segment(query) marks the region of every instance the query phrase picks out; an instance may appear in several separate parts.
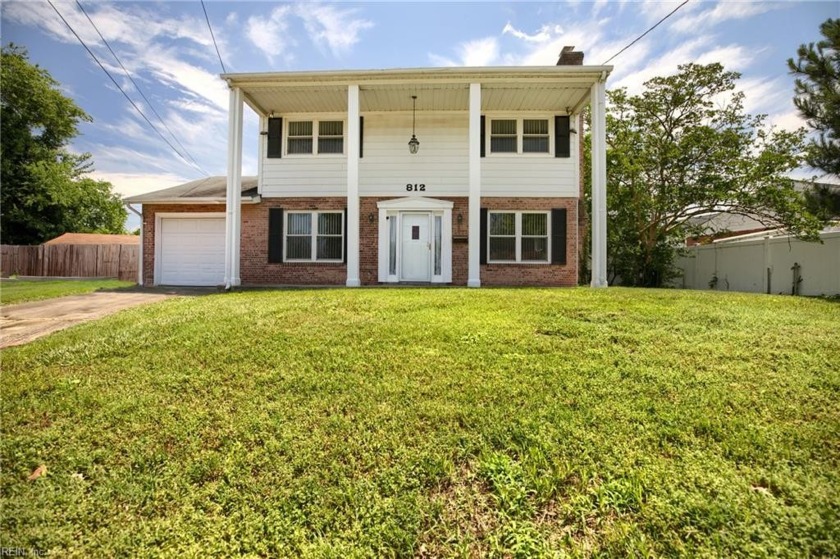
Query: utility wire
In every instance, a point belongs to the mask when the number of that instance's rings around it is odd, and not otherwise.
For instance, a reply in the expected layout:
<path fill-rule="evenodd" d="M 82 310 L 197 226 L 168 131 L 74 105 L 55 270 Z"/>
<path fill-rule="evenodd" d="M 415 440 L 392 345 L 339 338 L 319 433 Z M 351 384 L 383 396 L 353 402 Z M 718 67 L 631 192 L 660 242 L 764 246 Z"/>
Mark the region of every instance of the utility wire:
<path fill-rule="evenodd" d="M 46 0 L 49 4 L 68 28 L 100 67 L 106 74 L 134 108 L 149 125 L 178 156 L 186 163 L 191 166 L 193 165 L 159 130 L 146 116 L 126 93 L 110 73 L 103 65 L 92 51 L 80 37 L 69 23 L 55 6 L 51 0 Z M 208 174 L 202 168 L 196 167 L 203 173 Z"/>
<path fill-rule="evenodd" d="M 682 3 L 642 34 L 607 60 L 601 65 L 605 65 L 617 57 L 636 43 L 643 38 L 680 9 L 690 1 L 688 0 L 684 0 Z"/>
<path fill-rule="evenodd" d="M 202 8 L 204 12 L 205 17 L 211 36 L 219 61 L 223 71 L 223 73 L 227 73 L 215 38 L 206 8 L 203 0 L 200 0 Z"/>
<path fill-rule="evenodd" d="M 76 4 L 84 14 L 103 42 L 120 66 L 137 91 L 139 93 L 158 120 L 169 133 L 172 138 L 195 165 L 205 173 L 210 175 L 202 169 L 198 163 L 178 139 L 156 110 L 150 101 L 125 67 L 118 56 L 104 37 L 89 15 L 78 0 L 76 0 Z"/>

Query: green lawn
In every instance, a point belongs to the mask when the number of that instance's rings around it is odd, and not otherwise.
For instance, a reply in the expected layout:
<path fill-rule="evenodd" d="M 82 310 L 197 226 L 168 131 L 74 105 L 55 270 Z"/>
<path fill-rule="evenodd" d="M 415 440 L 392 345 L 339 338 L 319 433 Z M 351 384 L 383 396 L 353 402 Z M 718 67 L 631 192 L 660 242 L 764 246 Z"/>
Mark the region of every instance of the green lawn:
<path fill-rule="evenodd" d="M 54 556 L 451 557 L 627 556 L 744 557 L 837 557 L 840 548 L 840 303 L 780 296 L 609 289 L 385 289 L 261 291 L 179 298 L 127 311 L 2 352 L 1 546 L 47 550 Z M 26 477 L 43 463 L 48 473 L 32 482 Z"/>
<path fill-rule="evenodd" d="M 128 287 L 135 284 L 131 282 L 112 279 L 74 280 L 30 280 L 4 279 L 0 284 L 0 304 L 11 304 L 93 292 L 103 289 L 112 289 Z"/>

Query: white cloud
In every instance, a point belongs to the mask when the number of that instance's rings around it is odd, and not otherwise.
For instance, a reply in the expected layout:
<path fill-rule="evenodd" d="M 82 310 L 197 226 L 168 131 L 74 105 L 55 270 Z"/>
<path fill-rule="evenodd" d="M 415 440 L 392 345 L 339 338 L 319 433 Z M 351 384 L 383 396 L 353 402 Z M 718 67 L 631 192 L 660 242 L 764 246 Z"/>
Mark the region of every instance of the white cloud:
<path fill-rule="evenodd" d="M 631 72 L 623 71 L 612 80 L 609 88 L 627 87 L 629 94 L 637 94 L 642 91 L 644 82 L 654 77 L 675 74 L 678 66 L 697 59 L 702 51 L 709 46 L 712 38 L 708 36 L 701 36 L 678 46 L 656 57 L 639 57 L 640 63 Z"/>
<path fill-rule="evenodd" d="M 795 113 L 792 99 L 793 95 L 791 85 L 783 76 L 775 77 L 752 77 L 739 80 L 736 87 L 738 91 L 742 91 L 745 95 L 744 107 L 746 112 L 750 114 L 779 114 L 791 112 Z M 793 122 L 788 118 L 784 118 L 785 122 Z M 804 121 L 800 120 L 800 125 L 804 125 Z"/>
<path fill-rule="evenodd" d="M 767 124 L 789 131 L 795 131 L 802 127 L 807 128 L 807 124 L 803 118 L 799 115 L 798 111 L 794 109 L 786 112 L 774 114 L 768 117 Z"/>
<path fill-rule="evenodd" d="M 746 69 L 760 52 L 746 47 L 742 45 L 732 44 L 725 46 L 717 46 L 709 50 L 700 53 L 694 62 L 701 64 L 708 64 L 716 62 L 720 62 L 726 70 L 730 70 L 740 71 Z"/>
<path fill-rule="evenodd" d="M 360 39 L 360 34 L 365 30 L 373 27 L 373 23 L 367 20 L 356 17 L 357 9 L 341 9 L 331 5 L 302 3 L 297 6 L 296 13 L 303 21 L 305 28 L 310 38 L 317 46 L 328 48 L 335 57 L 340 57 L 349 51 Z"/>
<path fill-rule="evenodd" d="M 768 2 L 742 2 L 720 1 L 710 8 L 702 9 L 693 13 L 684 11 L 684 8 L 674 16 L 674 21 L 670 23 L 670 29 L 672 33 L 696 33 L 710 29 L 726 21 L 745 19 L 779 8 L 778 3 Z M 705 8 L 708 4 L 696 4 L 699 10 L 701 5 Z"/>
<path fill-rule="evenodd" d="M 543 26 L 537 33 L 530 35 L 513 27 L 509 21 L 502 30 L 502 34 L 509 34 L 517 38 L 527 42 L 538 43 L 543 43 L 551 39 L 552 35 L 552 31 L 555 33 L 561 33 L 562 29 L 558 26 L 554 26 L 553 30 L 549 26 Z"/>
<path fill-rule="evenodd" d="M 189 178 L 172 173 L 150 173 L 146 172 L 138 173 L 122 173 L 118 172 L 114 173 L 94 171 L 91 175 L 93 178 L 110 182 L 114 187 L 114 191 L 123 197 L 133 196 L 161 189 L 167 188 L 188 182 L 195 179 L 196 177 Z"/>
<path fill-rule="evenodd" d="M 462 66 L 473 67 L 488 66 L 500 63 L 498 40 L 494 37 L 488 37 L 462 43 L 457 48 L 457 59 L 455 60 L 436 54 L 430 54 L 429 57 L 432 63 L 437 66 Z"/>
<path fill-rule="evenodd" d="M 461 47 L 461 58 L 466 66 L 485 66 L 490 65 L 497 61 L 499 54 L 499 47 L 497 39 L 492 37 L 466 42 Z"/>
<path fill-rule="evenodd" d="M 292 11 L 291 6 L 280 6 L 273 10 L 268 18 L 261 16 L 255 16 L 249 17 L 245 27 L 245 34 L 249 41 L 266 56 L 267 60 L 272 64 L 278 56 L 282 57 L 287 64 L 293 60 L 291 49 L 296 44 L 289 32 L 289 21 Z"/>

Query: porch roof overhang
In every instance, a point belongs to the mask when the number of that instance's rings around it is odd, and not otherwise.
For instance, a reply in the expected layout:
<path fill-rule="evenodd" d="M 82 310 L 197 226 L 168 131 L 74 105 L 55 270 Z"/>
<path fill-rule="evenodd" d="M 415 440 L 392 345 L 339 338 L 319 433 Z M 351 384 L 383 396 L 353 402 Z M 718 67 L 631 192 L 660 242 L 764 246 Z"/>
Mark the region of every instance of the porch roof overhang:
<path fill-rule="evenodd" d="M 347 111 L 347 89 L 349 85 L 358 85 L 360 89 L 360 112 L 412 111 L 412 95 L 417 95 L 417 111 L 467 111 L 469 107 L 469 85 L 476 82 L 482 84 L 481 111 L 544 111 L 559 114 L 577 114 L 589 101 L 592 84 L 606 80 L 613 66 L 540 66 L 535 67 L 432 68 L 377 70 L 222 74 L 229 86 L 241 88 L 245 102 L 259 115 L 307 113 L 341 113 Z"/>

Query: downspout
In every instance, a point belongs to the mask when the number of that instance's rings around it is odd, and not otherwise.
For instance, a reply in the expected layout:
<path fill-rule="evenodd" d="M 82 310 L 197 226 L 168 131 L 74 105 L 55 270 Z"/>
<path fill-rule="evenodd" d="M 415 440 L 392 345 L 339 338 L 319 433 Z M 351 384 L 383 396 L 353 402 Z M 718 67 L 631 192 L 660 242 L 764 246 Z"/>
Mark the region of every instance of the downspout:
<path fill-rule="evenodd" d="M 143 272 L 144 266 L 143 253 L 144 231 L 144 226 L 143 215 L 128 203 L 125 204 L 127 209 L 136 215 L 140 218 L 140 225 L 139 229 L 140 233 L 140 237 L 138 261 L 138 275 L 137 282 L 139 286 L 143 286 Z"/>

